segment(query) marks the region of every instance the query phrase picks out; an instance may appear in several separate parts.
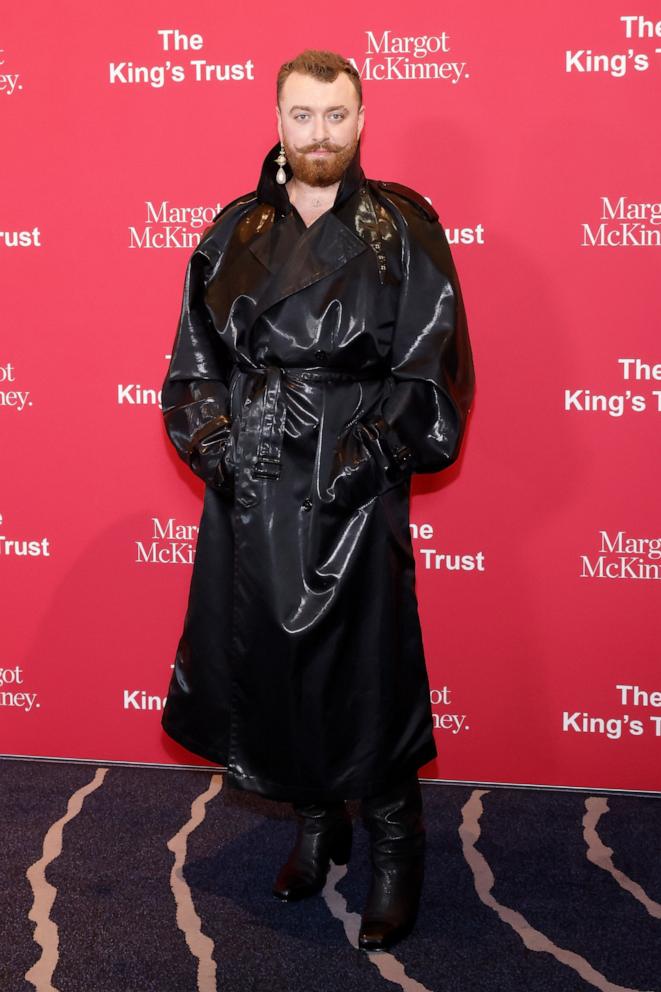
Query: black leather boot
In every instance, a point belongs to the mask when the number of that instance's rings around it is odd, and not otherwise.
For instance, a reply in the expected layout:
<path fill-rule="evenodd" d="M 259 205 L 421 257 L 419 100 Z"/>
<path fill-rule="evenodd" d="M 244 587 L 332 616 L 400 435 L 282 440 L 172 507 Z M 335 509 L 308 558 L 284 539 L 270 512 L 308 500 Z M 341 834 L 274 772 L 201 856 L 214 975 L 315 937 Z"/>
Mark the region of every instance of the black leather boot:
<path fill-rule="evenodd" d="M 318 892 L 324 887 L 331 859 L 338 865 L 346 864 L 350 856 L 352 840 L 352 822 L 344 801 L 320 804 L 292 804 L 299 821 L 296 841 L 287 861 L 280 871 L 273 887 L 273 894 L 287 901 L 304 898 Z"/>
<path fill-rule="evenodd" d="M 366 950 L 382 950 L 391 946 L 410 932 L 415 924 L 423 882 L 426 835 L 422 812 L 422 794 L 416 774 L 381 795 L 363 798 L 361 805 L 362 820 L 370 835 L 370 855 L 372 867 L 372 877 L 359 932 L 359 948 Z"/>

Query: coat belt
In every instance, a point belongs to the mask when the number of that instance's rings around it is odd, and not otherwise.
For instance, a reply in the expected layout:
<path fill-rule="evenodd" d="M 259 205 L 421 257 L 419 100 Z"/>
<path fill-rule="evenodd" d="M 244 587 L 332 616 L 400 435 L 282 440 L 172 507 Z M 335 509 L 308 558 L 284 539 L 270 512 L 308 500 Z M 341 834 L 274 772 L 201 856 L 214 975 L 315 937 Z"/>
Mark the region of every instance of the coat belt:
<path fill-rule="evenodd" d="M 255 463 L 252 470 L 253 477 L 278 479 L 281 469 L 281 456 L 286 415 L 286 405 L 282 385 L 282 376 L 295 380 L 320 382 L 357 381 L 365 379 L 386 379 L 390 374 L 389 369 L 383 366 L 358 371 L 318 366 L 302 366 L 254 365 L 239 361 L 233 365 L 241 371 L 265 378 L 265 385 L 261 394 L 258 388 L 259 378 L 250 400 L 261 399 L 261 409 L 258 413 L 259 425 Z"/>

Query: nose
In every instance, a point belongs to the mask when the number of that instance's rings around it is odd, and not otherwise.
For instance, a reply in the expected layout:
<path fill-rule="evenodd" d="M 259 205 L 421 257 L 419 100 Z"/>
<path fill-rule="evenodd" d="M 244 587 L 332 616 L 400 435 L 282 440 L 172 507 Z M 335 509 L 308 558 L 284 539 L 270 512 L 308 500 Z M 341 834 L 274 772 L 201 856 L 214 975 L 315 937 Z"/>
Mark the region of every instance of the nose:
<path fill-rule="evenodd" d="M 313 131 L 313 140 L 318 143 L 327 142 L 328 139 L 327 124 L 324 117 L 316 118 Z"/>

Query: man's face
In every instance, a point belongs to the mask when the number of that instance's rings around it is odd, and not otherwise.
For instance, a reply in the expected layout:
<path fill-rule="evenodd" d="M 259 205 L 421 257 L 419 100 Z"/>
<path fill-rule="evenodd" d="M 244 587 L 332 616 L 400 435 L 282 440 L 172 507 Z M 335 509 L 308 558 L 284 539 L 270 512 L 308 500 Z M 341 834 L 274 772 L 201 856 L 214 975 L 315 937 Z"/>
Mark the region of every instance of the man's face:
<path fill-rule="evenodd" d="M 340 180 L 355 152 L 364 121 L 364 107 L 359 107 L 358 94 L 348 75 L 342 71 L 331 84 L 302 73 L 292 72 L 283 83 L 278 110 L 278 131 L 295 178 L 311 186 L 330 186 Z"/>

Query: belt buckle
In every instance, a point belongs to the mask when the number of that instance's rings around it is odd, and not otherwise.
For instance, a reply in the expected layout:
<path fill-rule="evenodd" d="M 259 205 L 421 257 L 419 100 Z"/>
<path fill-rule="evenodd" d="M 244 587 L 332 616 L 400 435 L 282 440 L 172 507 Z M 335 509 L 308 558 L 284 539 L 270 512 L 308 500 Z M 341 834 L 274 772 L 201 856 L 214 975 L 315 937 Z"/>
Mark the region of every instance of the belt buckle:
<path fill-rule="evenodd" d="M 277 479 L 280 475 L 281 464 L 279 458 L 275 458 L 266 456 L 262 456 L 257 461 L 252 470 L 253 477 Z"/>

